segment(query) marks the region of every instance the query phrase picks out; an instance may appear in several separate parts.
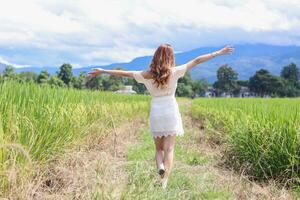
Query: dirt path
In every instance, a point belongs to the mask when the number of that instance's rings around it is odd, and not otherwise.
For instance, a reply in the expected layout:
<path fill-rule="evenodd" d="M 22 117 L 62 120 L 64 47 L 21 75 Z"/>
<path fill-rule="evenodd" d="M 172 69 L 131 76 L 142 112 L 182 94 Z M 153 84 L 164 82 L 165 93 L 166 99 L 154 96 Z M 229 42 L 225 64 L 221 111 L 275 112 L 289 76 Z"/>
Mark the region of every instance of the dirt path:
<path fill-rule="evenodd" d="M 219 147 L 215 145 L 210 145 L 205 139 L 205 133 L 201 128 L 199 121 L 194 121 L 191 117 L 191 100 L 183 100 L 179 102 L 184 124 L 185 134 L 183 137 L 177 137 L 177 142 L 175 148 L 175 157 L 174 166 L 166 191 L 159 187 L 158 176 L 156 172 L 154 156 L 154 144 L 150 134 L 147 119 L 136 119 L 121 126 L 116 128 L 114 132 L 109 131 L 102 137 L 91 134 L 85 145 L 64 155 L 55 161 L 43 171 L 43 175 L 36 180 L 29 196 L 35 199 L 133 199 L 292 199 L 286 191 L 278 189 L 271 183 L 263 185 L 248 181 L 246 177 L 236 174 L 232 171 L 220 166 L 222 155 Z"/>
<path fill-rule="evenodd" d="M 35 199 L 39 200 L 44 199 L 51 199 L 55 200 L 64 199 L 120 199 L 120 195 L 127 182 L 128 176 L 125 167 L 128 163 L 126 156 L 129 147 L 134 146 L 138 141 L 137 136 L 140 128 L 146 125 L 143 119 L 137 118 L 137 119 L 127 122 L 112 130 L 107 130 L 99 138 L 99 134 L 92 134 L 87 140 L 86 144 L 76 149 L 74 149 L 53 161 L 52 164 L 45 169 L 40 169 L 44 173 L 34 182 L 35 187 L 31 192 L 28 199 Z"/>
<path fill-rule="evenodd" d="M 205 139 L 204 133 L 198 121 L 194 121 L 191 117 L 191 100 L 184 100 L 180 102 L 185 131 L 184 137 L 178 137 L 175 149 L 175 159 L 173 171 L 170 177 L 167 190 L 163 190 L 157 186 L 158 180 L 156 172 L 154 157 L 154 145 L 148 129 L 143 129 L 139 135 L 139 144 L 129 149 L 128 156 L 128 160 L 133 162 L 127 171 L 129 175 L 129 179 L 126 187 L 122 194 L 122 199 L 291 199 L 285 190 L 276 189 L 271 183 L 264 186 L 261 186 L 256 183 L 248 181 L 246 177 L 236 174 L 232 171 L 220 166 L 222 155 L 219 147 L 215 145 L 211 146 Z"/>

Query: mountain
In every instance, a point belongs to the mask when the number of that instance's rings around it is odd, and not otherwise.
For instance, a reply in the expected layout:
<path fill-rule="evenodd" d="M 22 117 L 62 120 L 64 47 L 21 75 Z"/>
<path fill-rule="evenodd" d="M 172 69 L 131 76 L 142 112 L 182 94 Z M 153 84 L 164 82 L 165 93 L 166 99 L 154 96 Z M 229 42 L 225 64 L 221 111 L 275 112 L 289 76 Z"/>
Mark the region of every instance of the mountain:
<path fill-rule="evenodd" d="M 5 64 L 0 62 L 0 73 L 2 73 L 6 67 L 8 65 Z"/>
<path fill-rule="evenodd" d="M 211 83 L 216 80 L 216 72 L 219 67 L 224 64 L 229 64 L 233 69 L 237 71 L 239 75 L 239 79 L 244 80 L 248 79 L 251 76 L 258 70 L 262 68 L 269 70 L 273 74 L 279 75 L 282 67 L 294 62 L 300 68 L 300 46 L 281 46 L 262 44 L 242 44 L 240 45 L 235 45 L 235 52 L 231 55 L 224 55 L 208 61 L 199 65 L 191 70 L 192 77 L 196 79 L 205 78 Z M 142 70 L 147 69 L 151 61 L 152 56 L 145 56 L 136 58 L 129 62 L 119 63 L 114 63 L 109 65 L 97 66 L 92 66 L 81 68 L 73 69 L 73 73 L 77 75 L 82 71 L 90 71 L 92 67 L 99 67 L 107 69 L 110 69 L 114 67 L 121 67 L 127 70 Z M 184 63 L 200 55 L 212 52 L 221 48 L 222 47 L 202 47 L 204 48 L 199 48 L 189 51 L 175 54 L 176 64 L 179 65 Z M 34 68 L 18 68 L 16 72 L 32 70 L 38 73 L 42 70 L 47 70 L 52 74 L 59 69 L 54 67 L 40 68 L 32 67 Z"/>
<path fill-rule="evenodd" d="M 56 72 L 57 71 L 59 70 L 59 67 L 24 67 L 22 68 L 15 68 L 15 71 L 19 73 L 20 72 L 28 71 L 32 71 L 36 73 L 40 73 L 41 71 L 46 70 L 49 74 L 54 75 Z M 77 69 L 73 69 L 73 71 L 75 70 Z M 75 75 L 77 75 L 76 72 Z"/>

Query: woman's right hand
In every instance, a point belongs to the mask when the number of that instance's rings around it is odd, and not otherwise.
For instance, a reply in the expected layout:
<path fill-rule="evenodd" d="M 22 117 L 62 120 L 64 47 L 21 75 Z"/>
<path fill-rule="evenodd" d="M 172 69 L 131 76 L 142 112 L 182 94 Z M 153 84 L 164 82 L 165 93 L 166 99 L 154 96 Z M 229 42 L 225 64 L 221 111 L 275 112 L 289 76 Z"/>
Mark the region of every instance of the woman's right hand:
<path fill-rule="evenodd" d="M 95 77 L 100 74 L 104 72 L 104 69 L 100 68 L 93 68 L 94 71 L 88 73 L 89 77 L 93 77 L 91 78 Z"/>
<path fill-rule="evenodd" d="M 234 50 L 234 47 L 230 45 L 228 45 L 226 46 L 220 50 L 218 52 L 219 55 L 227 54 L 231 54 Z"/>

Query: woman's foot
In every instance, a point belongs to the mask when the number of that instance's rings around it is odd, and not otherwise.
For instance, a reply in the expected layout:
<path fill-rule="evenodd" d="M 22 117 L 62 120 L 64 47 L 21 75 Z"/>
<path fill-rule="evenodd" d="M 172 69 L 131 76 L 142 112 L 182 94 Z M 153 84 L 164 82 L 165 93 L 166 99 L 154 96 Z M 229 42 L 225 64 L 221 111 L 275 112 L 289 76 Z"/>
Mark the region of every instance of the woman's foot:
<path fill-rule="evenodd" d="M 162 179 L 165 173 L 165 170 L 164 169 L 160 169 L 159 168 L 158 173 L 161 177 Z"/>
<path fill-rule="evenodd" d="M 163 178 L 165 173 L 165 169 L 163 164 L 162 164 L 159 166 L 158 173 L 161 177 L 162 178 Z"/>
<path fill-rule="evenodd" d="M 165 177 L 161 179 L 161 187 L 164 189 L 167 187 L 168 177 Z"/>

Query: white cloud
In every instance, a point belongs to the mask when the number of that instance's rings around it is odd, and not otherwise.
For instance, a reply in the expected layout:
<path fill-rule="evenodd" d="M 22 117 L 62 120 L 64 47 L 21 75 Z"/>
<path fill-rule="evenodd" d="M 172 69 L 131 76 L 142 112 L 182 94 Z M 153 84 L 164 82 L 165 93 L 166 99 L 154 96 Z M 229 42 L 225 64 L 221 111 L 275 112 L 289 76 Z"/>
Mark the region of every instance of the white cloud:
<path fill-rule="evenodd" d="M 102 48 L 102 49 L 90 52 L 84 55 L 84 59 L 91 62 L 94 61 L 100 60 L 100 63 L 105 57 L 105 63 L 111 63 L 116 61 L 129 62 L 134 54 L 143 56 L 146 55 L 152 55 L 154 52 L 152 48 L 139 48 L 126 45 L 125 47 L 120 46 L 111 48 Z"/>
<path fill-rule="evenodd" d="M 0 58 L 0 63 L 7 65 L 11 65 L 18 68 L 19 67 L 29 67 L 29 65 L 22 65 L 14 63 L 12 63 L 1 57 Z"/>
<path fill-rule="evenodd" d="M 12 59 L 21 59 L 23 64 L 26 60 L 30 64 L 50 65 L 68 59 L 81 65 L 106 64 L 111 62 L 128 61 L 136 57 L 151 54 L 160 43 L 167 42 L 172 44 L 177 52 L 207 45 L 219 45 L 229 42 L 264 42 L 276 44 L 300 44 L 300 5 L 299 0 L 247 0 L 243 1 L 235 0 L 188 0 L 182 1 L 166 0 L 162 1 L 156 0 L 113 0 L 109 1 L 99 0 L 79 0 L 75 1 L 59 0 L 25 0 L 21 1 L 13 0 L 8 1 L 0 0 L 0 55 L 5 53 L 5 49 L 19 49 L 19 51 L 10 50 Z M 40 50 L 53 54 L 46 59 L 47 53 L 43 53 L 33 61 L 24 51 L 29 49 Z"/>

